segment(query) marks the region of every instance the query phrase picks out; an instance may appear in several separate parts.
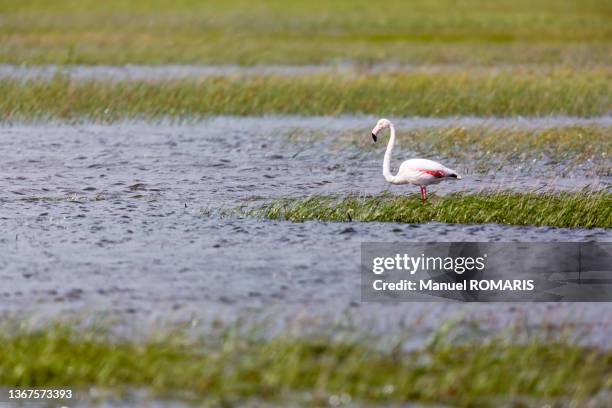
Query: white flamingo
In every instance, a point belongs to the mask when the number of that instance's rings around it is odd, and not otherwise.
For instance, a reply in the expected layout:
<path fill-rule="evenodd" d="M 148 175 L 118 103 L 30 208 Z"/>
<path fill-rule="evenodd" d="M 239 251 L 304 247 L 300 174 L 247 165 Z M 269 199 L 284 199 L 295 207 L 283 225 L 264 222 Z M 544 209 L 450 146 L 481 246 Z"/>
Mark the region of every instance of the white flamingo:
<path fill-rule="evenodd" d="M 383 118 L 378 121 L 372 132 L 372 137 L 375 143 L 377 140 L 377 135 L 386 128 L 390 128 L 390 139 L 387 146 L 383 162 L 383 175 L 388 183 L 395 184 L 413 184 L 420 187 L 423 202 L 425 202 L 427 195 L 427 185 L 436 184 L 448 179 L 458 180 L 462 178 L 458 173 L 451 169 L 446 167 L 439 163 L 431 160 L 423 159 L 410 159 L 403 162 L 395 176 L 391 174 L 390 165 L 391 155 L 395 142 L 395 129 L 393 124 L 388 120 Z"/>

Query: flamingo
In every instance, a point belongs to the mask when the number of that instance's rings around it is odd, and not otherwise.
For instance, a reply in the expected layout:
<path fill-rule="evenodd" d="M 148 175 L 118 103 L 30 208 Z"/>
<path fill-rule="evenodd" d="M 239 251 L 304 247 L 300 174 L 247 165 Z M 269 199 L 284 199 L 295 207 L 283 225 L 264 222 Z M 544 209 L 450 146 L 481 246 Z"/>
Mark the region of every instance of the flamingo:
<path fill-rule="evenodd" d="M 405 184 L 413 184 L 419 186 L 421 190 L 421 195 L 423 203 L 427 200 L 427 185 L 436 184 L 448 179 L 459 180 L 463 178 L 456 172 L 437 162 L 426 159 L 410 159 L 403 162 L 395 176 L 391 174 L 390 165 L 391 155 L 395 142 L 395 129 L 393 124 L 387 119 L 382 118 L 378 121 L 371 134 L 375 143 L 379 133 L 386 128 L 390 128 L 390 139 L 387 146 L 383 161 L 383 175 L 387 182 L 398 185 Z"/>

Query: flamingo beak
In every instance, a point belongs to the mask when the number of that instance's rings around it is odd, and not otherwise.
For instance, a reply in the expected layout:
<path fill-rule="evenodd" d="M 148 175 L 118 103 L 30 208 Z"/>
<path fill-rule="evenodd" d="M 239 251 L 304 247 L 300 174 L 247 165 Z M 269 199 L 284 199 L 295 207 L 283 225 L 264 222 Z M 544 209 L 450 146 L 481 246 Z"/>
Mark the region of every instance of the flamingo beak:
<path fill-rule="evenodd" d="M 377 126 L 373 128 L 371 134 L 373 141 L 376 142 L 377 140 L 377 135 L 381 130 L 381 128 Z"/>

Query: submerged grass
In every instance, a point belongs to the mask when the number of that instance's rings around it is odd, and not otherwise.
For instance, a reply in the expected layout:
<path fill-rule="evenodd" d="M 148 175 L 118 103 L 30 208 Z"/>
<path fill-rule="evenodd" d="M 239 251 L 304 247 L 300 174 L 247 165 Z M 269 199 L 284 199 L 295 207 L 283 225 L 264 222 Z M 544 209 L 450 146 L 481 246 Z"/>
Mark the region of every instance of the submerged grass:
<path fill-rule="evenodd" d="M 470 224 L 496 223 L 501 224 L 543 226 L 570 228 L 612 228 L 612 194 L 603 192 L 549 193 L 484 192 L 477 194 L 456 193 L 440 197 L 431 195 L 425 204 L 421 203 L 420 195 L 398 196 L 384 193 L 376 196 L 315 196 L 304 198 L 290 198 L 282 199 L 253 208 L 247 211 L 249 215 L 262 216 L 270 219 L 300 222 L 311 220 L 342 222 L 352 221 L 372 222 L 424 223 L 433 221 L 447 223 Z"/>
<path fill-rule="evenodd" d="M 0 3 L 0 62 L 16 63 L 92 64 L 159 63 L 315 64 L 349 60 L 367 63 L 375 62 L 488 64 L 541 62 L 577 64 L 610 63 L 610 42 L 612 35 L 610 27 L 610 2 L 603 0 L 575 1 L 571 0 L 513 1 L 474 0 L 458 2 L 451 0 L 387 0 L 376 2 L 364 0 L 339 0 L 327 2 L 267 0 L 258 2 L 241 0 L 178 0 L 134 1 L 58 0 L 51 2 L 40 0 L 5 0 Z"/>
<path fill-rule="evenodd" d="M 58 77 L 50 81 L 38 80 L 26 81 L 10 79 L 0 80 L 0 118 L 4 120 L 57 118 L 64 119 L 83 118 L 100 121 L 110 121 L 131 118 L 153 118 L 157 117 L 186 118 L 219 114 L 242 115 L 289 114 L 316 115 L 362 114 L 383 114 L 391 116 L 437 116 L 470 115 L 484 116 L 551 115 L 594 116 L 608 114 L 612 109 L 612 83 L 609 72 L 604 68 L 564 69 L 530 70 L 526 69 L 500 70 L 490 69 L 475 73 L 467 71 L 394 73 L 382 75 L 372 74 L 344 76 L 331 74 L 307 75 L 296 77 L 274 75 L 257 77 L 211 77 L 198 80 L 182 80 L 163 82 L 138 81 L 134 82 L 79 81 Z"/>
<path fill-rule="evenodd" d="M 385 403 L 434 402 L 456 406 L 499 406 L 499 401 L 541 404 L 555 401 L 580 405 L 595 399 L 609 400 L 612 387 L 612 352 L 534 336 L 520 341 L 504 337 L 458 342 L 451 341 L 441 333 L 427 346 L 417 351 L 404 351 L 401 343 L 381 348 L 374 340 L 342 339 L 313 335 L 302 337 L 281 334 L 271 338 L 226 333 L 191 341 L 179 334 L 136 342 L 114 338 L 95 332 L 74 331 L 64 326 L 0 333 L 0 386 L 25 388 L 70 387 L 78 394 L 94 387 L 121 392 L 137 389 L 151 390 L 157 397 L 202 400 L 216 404 L 235 404 L 245 400 L 305 403 L 309 405 L 333 404 L 333 400 L 359 403 Z"/>
<path fill-rule="evenodd" d="M 605 126 L 570 126 L 536 129 L 506 128 L 481 126 L 475 127 L 423 128 L 405 131 L 398 130 L 398 149 L 429 157 L 438 157 L 442 160 L 449 158 L 461 163 L 470 163 L 471 168 L 477 172 L 498 171 L 507 166 L 527 168 L 544 163 L 548 165 L 558 165 L 564 172 L 555 174 L 562 177 L 578 166 L 587 167 L 589 171 L 601 176 L 611 175 L 612 169 L 612 128 Z M 345 132 L 332 135 L 331 146 L 338 149 L 353 146 L 364 151 L 381 150 L 380 145 L 372 143 L 369 137 L 361 132 Z M 290 136 L 291 141 L 298 143 L 324 139 L 327 135 L 323 134 L 293 132 Z"/>

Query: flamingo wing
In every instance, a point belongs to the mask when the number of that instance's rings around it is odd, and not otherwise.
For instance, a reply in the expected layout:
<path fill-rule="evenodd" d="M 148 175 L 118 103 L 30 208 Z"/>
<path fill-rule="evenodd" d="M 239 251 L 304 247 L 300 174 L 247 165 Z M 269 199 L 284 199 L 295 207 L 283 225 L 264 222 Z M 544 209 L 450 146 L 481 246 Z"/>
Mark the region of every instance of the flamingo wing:
<path fill-rule="evenodd" d="M 420 185 L 427 185 L 437 183 L 448 177 L 459 177 L 455 171 L 435 161 L 424 159 L 410 159 L 401 164 L 398 174 L 402 182 Z"/>

